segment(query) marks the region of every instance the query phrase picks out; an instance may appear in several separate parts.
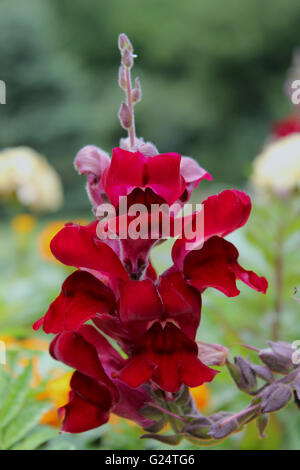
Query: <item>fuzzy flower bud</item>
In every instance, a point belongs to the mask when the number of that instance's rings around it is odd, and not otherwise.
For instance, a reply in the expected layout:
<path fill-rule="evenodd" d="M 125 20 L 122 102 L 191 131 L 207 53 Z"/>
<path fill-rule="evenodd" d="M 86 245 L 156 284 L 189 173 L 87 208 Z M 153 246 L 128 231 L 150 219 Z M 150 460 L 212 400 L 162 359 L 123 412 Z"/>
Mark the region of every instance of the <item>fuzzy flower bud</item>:
<path fill-rule="evenodd" d="M 142 93 L 140 81 L 138 77 L 135 80 L 135 87 L 132 91 L 132 100 L 134 104 L 135 104 L 141 101 L 142 97 Z"/>
<path fill-rule="evenodd" d="M 289 371 L 293 366 L 292 360 L 292 356 L 293 350 L 290 344 L 282 342 L 275 343 L 270 341 L 269 344 L 272 347 L 269 349 L 264 349 L 260 351 L 259 356 L 262 362 L 267 365 L 271 371 L 284 374 L 289 372 Z"/>
<path fill-rule="evenodd" d="M 121 89 L 126 90 L 127 84 L 126 80 L 126 76 L 124 66 L 121 65 L 119 68 L 119 74 L 118 83 Z"/>
<path fill-rule="evenodd" d="M 127 49 L 125 49 L 122 53 L 121 63 L 127 68 L 132 68 L 133 64 L 133 56 L 131 52 Z"/>
<path fill-rule="evenodd" d="M 253 390 L 256 387 L 257 383 L 256 376 L 254 372 L 251 368 L 247 361 L 240 356 L 236 356 L 234 360 L 235 365 L 238 370 L 239 376 L 238 384 L 240 389 L 242 390 L 249 391 Z"/>
<path fill-rule="evenodd" d="M 223 366 L 229 354 L 229 350 L 225 347 L 221 345 L 217 344 L 212 344 L 201 342 L 197 342 L 198 348 L 198 356 L 201 361 L 206 365 L 211 366 Z"/>
<path fill-rule="evenodd" d="M 272 412 L 277 411 L 282 408 L 291 400 L 292 394 L 290 387 L 288 385 L 281 383 L 274 383 L 265 389 L 262 395 L 261 405 L 261 409 L 264 413 L 268 413 Z"/>
<path fill-rule="evenodd" d="M 131 127 L 132 123 L 132 117 L 128 106 L 124 101 L 121 105 L 119 112 L 119 117 L 121 124 L 124 129 L 128 129 Z"/>
<path fill-rule="evenodd" d="M 123 33 L 119 35 L 119 38 L 118 43 L 120 51 L 122 51 L 125 49 L 129 49 L 127 50 L 132 51 L 133 49 L 132 45 L 128 37 L 125 33 Z"/>

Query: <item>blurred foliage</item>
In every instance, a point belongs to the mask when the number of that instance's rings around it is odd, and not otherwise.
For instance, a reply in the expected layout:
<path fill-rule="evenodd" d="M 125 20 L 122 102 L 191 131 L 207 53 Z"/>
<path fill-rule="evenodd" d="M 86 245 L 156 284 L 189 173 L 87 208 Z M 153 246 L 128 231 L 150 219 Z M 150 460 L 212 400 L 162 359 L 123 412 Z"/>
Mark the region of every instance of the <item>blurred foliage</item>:
<path fill-rule="evenodd" d="M 27 366 L 18 371 L 16 377 L 16 370 L 7 372 L 2 365 L 0 371 L 1 394 L 0 399 L 1 408 L 0 415 L 0 449 L 25 450 L 38 448 L 57 434 L 57 430 L 48 426 L 38 425 L 43 414 L 52 406 L 46 401 L 39 401 L 35 399 L 39 392 L 39 388 L 31 389 L 30 382 L 32 378 L 32 366 L 30 362 Z M 9 359 L 10 368 L 17 369 L 16 355 L 10 355 Z"/>
<path fill-rule="evenodd" d="M 217 0 L 191 0 L 187 2 L 172 0 L 146 2 L 114 0 L 88 0 L 84 2 L 77 0 L 29 0 L 22 2 L 15 0 L 2 0 L 0 7 L 0 31 L 1 79 L 7 83 L 7 104 L 1 107 L 0 146 L 30 145 L 46 155 L 62 175 L 67 193 L 66 210 L 88 208 L 81 180 L 72 169 L 72 160 L 79 148 L 88 143 L 96 144 L 110 151 L 123 133 L 118 122 L 117 113 L 122 94 L 117 85 L 119 54 L 117 47 L 117 35 L 124 30 L 132 40 L 139 56 L 135 72 L 141 76 L 144 99 L 137 109 L 137 133 L 156 143 L 160 151 L 174 151 L 196 157 L 213 175 L 216 181 L 237 184 L 243 183 L 248 171 L 249 163 L 260 147 L 267 133 L 270 122 L 288 112 L 289 104 L 282 90 L 286 70 L 290 63 L 292 50 L 299 45 L 298 28 L 300 17 L 300 5 L 298 0 L 273 1 L 269 0 L 228 0 L 225 8 L 221 8 Z"/>

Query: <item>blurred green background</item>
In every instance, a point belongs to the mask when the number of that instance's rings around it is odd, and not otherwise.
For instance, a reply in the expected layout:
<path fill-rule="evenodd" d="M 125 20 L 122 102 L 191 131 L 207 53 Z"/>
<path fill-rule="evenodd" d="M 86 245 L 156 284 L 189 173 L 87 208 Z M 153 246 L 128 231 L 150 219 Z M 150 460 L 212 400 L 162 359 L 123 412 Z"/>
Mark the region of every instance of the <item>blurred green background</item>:
<path fill-rule="evenodd" d="M 99 145 L 109 152 L 123 134 L 116 115 L 123 95 L 117 84 L 119 58 L 117 35 L 124 31 L 129 35 L 139 56 L 134 72 L 141 77 L 144 101 L 136 107 L 137 134 L 155 143 L 161 152 L 172 151 L 196 157 L 206 169 L 212 173 L 216 182 L 231 186 L 245 183 L 251 160 L 260 148 L 269 128 L 270 122 L 285 115 L 290 105 L 282 90 L 286 71 L 291 61 L 292 50 L 299 45 L 300 2 L 296 0 L 228 0 L 222 6 L 218 0 L 191 0 L 184 2 L 177 0 L 128 1 L 118 0 L 42 0 L 0 0 L 0 78 L 7 83 L 7 104 L 1 108 L 0 147 L 26 144 L 45 154 L 62 176 L 66 193 L 66 212 L 88 209 L 88 204 L 81 181 L 72 168 L 72 161 L 77 151 L 87 143 Z"/>
<path fill-rule="evenodd" d="M 92 219 L 91 208 L 84 187 L 85 178 L 78 176 L 73 167 L 73 159 L 79 149 L 87 144 L 95 144 L 110 152 L 124 134 L 116 115 L 123 95 L 117 84 L 119 57 L 116 38 L 121 31 L 128 34 L 138 55 L 133 74 L 141 77 L 143 100 L 136 108 L 137 135 L 153 142 L 161 152 L 173 151 L 196 158 L 214 177 L 214 185 L 202 183 L 194 199 L 199 203 L 207 192 L 216 192 L 219 188 L 246 187 L 253 158 L 260 150 L 268 134 L 272 122 L 289 114 L 292 108 L 283 90 L 286 72 L 290 65 L 293 51 L 299 46 L 300 0 L 228 0 L 223 3 L 216 0 L 159 0 L 145 1 L 101 0 L 0 0 L 0 77 L 7 85 L 7 105 L 1 105 L 0 148 L 27 145 L 44 154 L 62 178 L 65 196 L 63 208 L 54 214 L 19 219 L 15 217 L 23 208 L 1 203 L 0 246 L 0 334 L 11 347 L 8 352 L 11 369 L 3 375 L 0 367 L 0 409 L 5 401 L 5 394 L 23 367 L 19 360 L 37 359 L 40 377 L 23 397 L 15 411 L 15 420 L 20 409 L 34 418 L 25 428 L 12 419 L 9 430 L 4 430 L 4 447 L 26 448 L 115 449 L 166 448 L 163 444 L 140 440 L 140 430 L 126 422 L 113 422 L 100 429 L 78 436 L 58 436 L 58 429 L 49 420 L 39 421 L 45 410 L 44 402 L 36 404 L 36 396 L 42 391 L 43 397 L 57 407 L 60 388 L 45 394 L 53 370 L 58 366 L 41 347 L 35 343 L 35 338 L 50 339 L 32 332 L 31 323 L 40 317 L 57 294 L 69 270 L 50 259 L 49 240 L 65 219 Z M 237 343 L 247 343 L 265 348 L 265 341 L 271 336 L 277 292 L 274 282 L 276 259 L 276 233 L 278 221 L 285 217 L 285 267 L 282 288 L 281 338 L 290 341 L 300 338 L 299 306 L 291 296 L 295 286 L 300 285 L 299 200 L 291 202 L 289 212 L 280 201 L 273 200 L 272 205 L 262 206 L 254 199 L 254 210 L 247 227 L 231 237 L 241 251 L 241 264 L 266 276 L 270 284 L 269 294 L 265 297 L 242 286 L 240 297 L 229 299 L 209 289 L 204 301 L 200 339 L 209 342 L 219 342 L 230 348 L 231 354 L 247 354 Z M 265 441 L 258 439 L 255 424 L 217 447 L 230 449 L 299 449 L 300 416 L 292 405 L 271 420 Z M 231 383 L 225 370 L 206 392 L 204 412 L 240 410 L 247 402 Z M 153 252 L 154 265 L 161 271 L 170 265 L 170 245 L 168 241 Z M 18 387 L 25 390 L 24 380 L 30 378 L 28 374 Z M 182 448 L 191 448 L 190 443 L 183 443 Z M 49 218 L 58 220 L 49 226 Z M 34 364 L 34 377 L 38 367 Z"/>

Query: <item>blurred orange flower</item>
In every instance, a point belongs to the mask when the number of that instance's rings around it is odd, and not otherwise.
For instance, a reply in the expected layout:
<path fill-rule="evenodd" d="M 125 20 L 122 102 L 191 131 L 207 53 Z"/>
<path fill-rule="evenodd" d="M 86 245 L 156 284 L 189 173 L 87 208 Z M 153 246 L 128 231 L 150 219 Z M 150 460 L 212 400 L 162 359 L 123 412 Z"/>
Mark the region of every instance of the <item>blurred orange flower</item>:
<path fill-rule="evenodd" d="M 199 411 L 201 411 L 206 408 L 209 404 L 210 400 L 210 392 L 208 386 L 204 384 L 198 387 L 192 388 L 190 390 L 192 396 Z"/>

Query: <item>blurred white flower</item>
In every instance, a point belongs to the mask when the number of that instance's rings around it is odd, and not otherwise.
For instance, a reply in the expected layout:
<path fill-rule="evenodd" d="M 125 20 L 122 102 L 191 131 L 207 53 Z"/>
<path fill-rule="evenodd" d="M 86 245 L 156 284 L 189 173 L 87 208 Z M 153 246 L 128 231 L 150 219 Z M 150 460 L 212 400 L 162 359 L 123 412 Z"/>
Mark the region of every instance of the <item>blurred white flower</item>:
<path fill-rule="evenodd" d="M 15 195 L 21 204 L 37 211 L 55 211 L 61 207 L 63 200 L 63 191 L 61 181 L 56 171 L 52 168 L 44 157 L 29 147 L 16 147 L 14 148 L 7 148 L 0 152 L 0 196 L 6 198 Z"/>
<path fill-rule="evenodd" d="M 261 189 L 270 191 L 279 194 L 289 193 L 294 190 L 300 187 L 300 133 L 295 133 L 268 144 L 263 150 L 255 159 L 253 163 L 253 173 L 251 179 L 254 185 Z"/>

